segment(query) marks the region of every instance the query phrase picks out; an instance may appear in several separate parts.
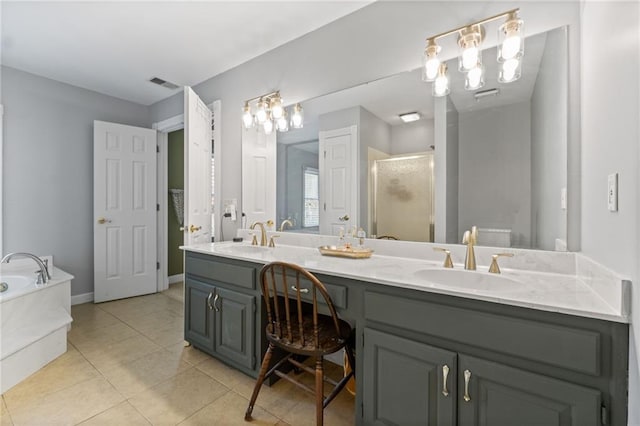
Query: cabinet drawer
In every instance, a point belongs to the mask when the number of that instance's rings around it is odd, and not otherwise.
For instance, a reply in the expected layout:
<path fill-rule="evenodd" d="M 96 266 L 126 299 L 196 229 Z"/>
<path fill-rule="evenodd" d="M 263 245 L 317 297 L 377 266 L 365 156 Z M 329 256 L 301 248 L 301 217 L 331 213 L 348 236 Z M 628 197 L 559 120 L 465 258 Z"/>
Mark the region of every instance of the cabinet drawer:
<path fill-rule="evenodd" d="M 321 280 L 322 283 L 325 287 L 335 307 L 345 309 L 347 308 L 347 288 L 343 286 L 335 284 L 327 283 Z M 313 284 L 309 281 L 301 277 L 300 281 L 301 291 L 308 289 L 310 292 L 301 292 L 301 300 L 312 303 L 313 299 L 311 289 L 313 288 Z M 290 298 L 296 298 L 295 286 L 296 284 L 295 276 L 287 276 L 288 289 Z M 322 296 L 317 292 L 318 304 L 326 305 Z M 283 294 L 280 290 L 278 294 Z"/>
<path fill-rule="evenodd" d="M 598 332 L 538 322 L 489 313 L 474 311 L 418 300 L 370 292 L 365 292 L 365 318 L 410 330 L 478 347 L 560 367 L 596 376 L 600 375 L 601 363 L 601 338 Z"/>
<path fill-rule="evenodd" d="M 186 256 L 186 266 L 185 270 L 190 274 L 196 275 L 220 282 L 226 283 L 250 289 L 255 289 L 255 268 L 248 266 L 244 266 L 221 262 L 211 259 L 203 259 L 196 257 Z"/>

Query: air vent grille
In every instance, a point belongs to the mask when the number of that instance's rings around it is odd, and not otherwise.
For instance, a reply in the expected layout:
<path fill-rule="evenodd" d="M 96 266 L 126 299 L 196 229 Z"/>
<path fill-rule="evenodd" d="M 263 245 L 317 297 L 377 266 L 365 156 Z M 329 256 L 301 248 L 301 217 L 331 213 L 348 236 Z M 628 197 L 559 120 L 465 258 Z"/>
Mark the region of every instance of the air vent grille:
<path fill-rule="evenodd" d="M 179 86 L 173 83 L 167 81 L 163 79 L 156 77 L 152 77 L 149 81 L 153 83 L 169 89 L 172 90 L 177 89 Z"/>

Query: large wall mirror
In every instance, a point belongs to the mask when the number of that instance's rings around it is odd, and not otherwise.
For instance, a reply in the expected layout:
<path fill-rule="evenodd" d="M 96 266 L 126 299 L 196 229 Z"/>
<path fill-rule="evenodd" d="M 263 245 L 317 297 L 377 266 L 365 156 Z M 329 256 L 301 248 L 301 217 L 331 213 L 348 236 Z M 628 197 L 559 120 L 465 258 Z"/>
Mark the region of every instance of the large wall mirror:
<path fill-rule="evenodd" d="M 335 234 L 338 228 L 362 228 L 367 234 L 402 240 L 459 243 L 463 232 L 473 225 L 478 226 L 480 245 L 557 250 L 566 250 L 567 222 L 568 47 L 566 27 L 527 37 L 521 79 L 509 84 L 497 83 L 496 47 L 484 50 L 485 86 L 475 91 L 464 90 L 464 76 L 456 71 L 458 65 L 450 64 L 450 94 L 444 98 L 432 98 L 431 85 L 422 81 L 420 68 L 301 102 L 305 116 L 304 127 L 277 134 L 274 220 L 278 225 L 288 219 L 286 231 Z M 412 112 L 418 113 L 418 120 L 405 123 L 399 115 Z M 489 89 L 497 89 L 497 93 L 482 94 Z M 249 149 L 243 140 L 243 150 Z"/>

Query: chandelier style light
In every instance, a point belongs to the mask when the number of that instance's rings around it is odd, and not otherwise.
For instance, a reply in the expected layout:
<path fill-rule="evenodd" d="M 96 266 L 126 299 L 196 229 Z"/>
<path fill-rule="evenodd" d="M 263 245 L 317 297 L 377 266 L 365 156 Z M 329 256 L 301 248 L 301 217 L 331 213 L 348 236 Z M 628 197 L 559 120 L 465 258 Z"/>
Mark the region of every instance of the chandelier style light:
<path fill-rule="evenodd" d="M 291 109 L 291 114 L 288 113 L 278 90 L 270 93 L 245 101 L 242 113 L 242 121 L 244 129 L 249 129 L 255 127 L 263 130 L 265 134 L 271 134 L 275 129 L 279 132 L 285 132 L 292 128 L 303 128 L 303 109 L 299 103 L 295 104 Z M 252 112 L 251 104 L 255 102 L 255 112 Z"/>
<path fill-rule="evenodd" d="M 499 19 L 505 19 L 504 23 L 498 28 L 498 37 L 497 60 L 500 65 L 497 80 L 501 83 L 509 83 L 517 80 L 521 77 L 522 59 L 524 52 L 523 21 L 518 17 L 519 9 L 514 9 L 468 25 L 442 33 L 427 39 L 424 55 L 423 68 L 423 81 L 433 82 L 432 90 L 433 96 L 438 97 L 445 96 L 450 92 L 447 66 L 438 57 L 441 49 L 436 40 L 457 33 L 459 50 L 458 61 L 458 71 L 465 73 L 465 90 L 477 90 L 484 86 L 484 79 L 485 69 L 482 63 L 482 52 L 481 45 L 485 37 L 485 30 L 483 25 Z"/>

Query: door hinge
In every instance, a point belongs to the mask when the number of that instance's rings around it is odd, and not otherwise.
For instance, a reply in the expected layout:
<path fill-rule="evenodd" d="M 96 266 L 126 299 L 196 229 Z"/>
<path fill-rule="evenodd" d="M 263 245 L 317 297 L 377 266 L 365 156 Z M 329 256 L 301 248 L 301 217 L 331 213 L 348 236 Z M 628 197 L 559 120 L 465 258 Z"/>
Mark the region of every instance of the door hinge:
<path fill-rule="evenodd" d="M 326 150 L 324 151 L 323 152 L 323 156 L 326 160 L 326 152 L 327 154 Z"/>
<path fill-rule="evenodd" d="M 326 201 L 323 206 L 324 210 L 325 212 L 326 210 Z"/>
<path fill-rule="evenodd" d="M 157 211 L 160 211 L 160 204 L 157 204 Z"/>
<path fill-rule="evenodd" d="M 159 270 L 160 270 L 160 262 L 157 262 L 156 265 L 156 269 Z"/>
<path fill-rule="evenodd" d="M 160 153 L 160 148 L 158 144 L 156 147 L 156 152 L 159 153 Z"/>
<path fill-rule="evenodd" d="M 601 424 L 603 425 L 607 425 L 608 423 L 608 411 L 606 406 L 602 404 L 601 409 Z"/>

